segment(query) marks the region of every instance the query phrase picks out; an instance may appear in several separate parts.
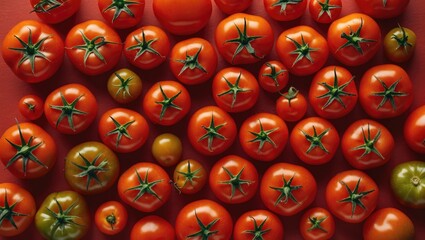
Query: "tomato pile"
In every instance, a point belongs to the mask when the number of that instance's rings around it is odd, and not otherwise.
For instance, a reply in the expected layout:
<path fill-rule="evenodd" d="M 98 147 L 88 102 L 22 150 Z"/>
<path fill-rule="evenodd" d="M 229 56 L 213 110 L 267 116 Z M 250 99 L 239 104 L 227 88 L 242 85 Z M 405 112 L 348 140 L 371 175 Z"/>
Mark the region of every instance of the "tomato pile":
<path fill-rule="evenodd" d="M 3 60 L 0 67 L 5 78 L 0 104 L 4 115 L 1 120 L 0 157 L 3 168 L 0 173 L 0 236 L 15 239 L 338 239 L 418 239 L 424 234 L 425 178 L 425 103 L 420 91 L 425 85 L 417 78 L 425 75 L 420 67 L 423 51 L 416 43 L 414 12 L 421 4 L 404 0 L 357 0 L 353 3 L 339 0 L 100 0 L 32 0 L 21 9 L 9 7 L 0 14 L 17 13 L 1 29 Z"/>

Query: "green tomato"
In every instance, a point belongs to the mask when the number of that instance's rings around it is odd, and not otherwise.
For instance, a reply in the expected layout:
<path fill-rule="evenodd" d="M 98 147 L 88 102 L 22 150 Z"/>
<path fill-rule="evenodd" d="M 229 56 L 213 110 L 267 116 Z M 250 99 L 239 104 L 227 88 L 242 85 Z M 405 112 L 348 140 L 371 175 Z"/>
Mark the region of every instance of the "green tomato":
<path fill-rule="evenodd" d="M 391 187 L 394 194 L 398 201 L 402 204 L 409 207 L 416 208 L 425 208 L 425 162 L 419 161 L 412 161 L 408 162 L 405 162 L 398 165 L 393 169 L 391 177 Z"/>

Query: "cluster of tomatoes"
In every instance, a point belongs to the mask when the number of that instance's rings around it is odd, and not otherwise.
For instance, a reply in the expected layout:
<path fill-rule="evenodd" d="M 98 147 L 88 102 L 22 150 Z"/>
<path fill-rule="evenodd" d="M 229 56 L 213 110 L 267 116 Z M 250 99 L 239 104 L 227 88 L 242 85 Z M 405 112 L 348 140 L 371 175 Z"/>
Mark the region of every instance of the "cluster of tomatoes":
<path fill-rule="evenodd" d="M 52 193 L 45 198 L 37 212 L 33 195 L 14 183 L 0 183 L 0 236 L 15 236 L 27 229 L 34 219 L 37 229 L 45 239 L 82 239 L 90 228 L 91 216 L 84 196 L 107 192 L 116 184 L 120 201 L 109 201 L 99 206 L 95 214 L 96 225 L 101 232 L 112 235 L 120 233 L 126 226 L 128 215 L 122 202 L 143 213 L 155 212 L 170 200 L 173 188 L 182 194 L 197 194 L 208 184 L 216 199 L 225 204 L 247 203 L 258 193 L 266 209 L 247 211 L 235 220 L 226 208 L 212 200 L 191 201 L 178 212 L 174 226 L 161 217 L 151 215 L 143 218 L 132 226 L 130 239 L 284 239 L 284 227 L 278 215 L 288 217 L 304 211 L 300 224 L 300 233 L 304 239 L 331 239 L 335 231 L 335 218 L 346 223 L 364 223 L 363 233 L 364 239 L 380 239 L 390 236 L 396 239 L 412 239 L 415 235 L 414 224 L 406 214 L 394 208 L 376 209 L 380 190 L 375 180 L 363 171 L 380 167 L 390 161 L 397 140 L 383 124 L 371 119 L 363 119 L 351 122 L 343 134 L 339 133 L 331 121 L 348 116 L 359 102 L 366 114 L 375 119 L 395 118 L 407 112 L 413 102 L 413 84 L 407 72 L 399 65 L 385 64 L 369 68 L 356 83 L 349 68 L 368 64 L 383 46 L 386 57 L 394 63 L 408 62 L 413 55 L 417 38 L 413 31 L 399 25 L 383 37 L 375 19 L 398 17 L 408 5 L 409 0 L 355 0 L 363 13 L 352 13 L 340 18 L 342 0 L 263 0 L 265 11 L 273 21 L 292 21 L 301 17 L 308 8 L 314 21 L 329 25 L 327 38 L 310 26 L 298 26 L 283 30 L 275 40 L 274 30 L 266 17 L 242 13 L 252 4 L 252 0 L 214 0 L 217 7 L 227 15 L 215 28 L 215 46 L 204 38 L 192 37 L 208 24 L 213 9 L 211 0 L 152 0 L 153 13 L 164 29 L 154 26 L 143 26 L 129 33 L 124 42 L 114 29 L 135 28 L 143 19 L 145 0 L 99 0 L 99 9 L 106 22 L 93 20 L 77 24 L 70 29 L 64 41 L 52 27 L 39 21 L 28 20 L 16 24 L 3 39 L 2 57 L 17 77 L 29 83 L 38 83 L 52 78 L 62 65 L 65 54 L 77 70 L 89 76 L 97 76 L 114 70 L 107 82 L 108 93 L 118 104 L 129 104 L 142 96 L 142 81 L 138 74 L 128 69 L 115 70 L 122 53 L 131 65 L 144 71 L 164 67 L 168 57 L 168 68 L 178 81 L 158 79 L 144 94 L 141 113 L 127 108 L 112 108 L 102 114 L 98 121 L 98 134 L 101 142 L 89 141 L 74 146 L 66 155 L 64 165 L 66 182 L 72 190 Z M 20 112 L 29 120 L 36 120 L 44 114 L 49 124 L 61 134 L 75 135 L 86 131 L 96 119 L 100 103 L 88 87 L 73 82 L 53 90 L 44 100 L 34 95 L 24 96 L 19 103 Z M 34 123 L 18 121 L 4 132 L 0 140 L 0 160 L 13 175 L 22 179 L 36 179 L 48 174 L 56 163 L 58 142 L 45 130 Z M 183 145 L 179 137 L 168 133 L 157 136 L 152 144 L 152 154 L 157 163 L 141 161 L 122 171 L 118 155 L 133 153 L 145 145 L 150 135 L 149 122 L 165 129 L 175 126 L 187 117 L 187 138 L 192 148 L 205 157 L 221 156 L 208 170 L 202 160 L 188 159 L 181 161 Z M 392 171 L 391 184 L 394 195 L 402 205 L 419 209 L 425 207 L 425 163 L 420 161 L 405 161 Z M 318 189 L 315 177 L 306 167 L 281 161 L 266 165 L 282 156 L 288 142 L 298 159 L 308 166 L 328 164 L 339 150 L 354 170 L 343 171 L 330 178 L 324 193 L 328 210 L 320 207 L 307 209 L 315 201 Z M 59 24 L 75 14 L 80 8 L 80 0 L 30 0 L 35 12 L 47 24 Z M 421 154 L 425 154 L 425 105 L 409 114 L 403 132 L 410 149 Z M 281 96 L 276 101 L 275 112 L 250 113 L 238 127 L 233 114 L 247 113 L 255 107 L 262 91 Z M 213 99 L 217 106 L 204 106 L 189 114 L 195 98 L 188 88 L 194 85 L 204 85 L 211 80 Z M 312 77 L 307 98 L 296 87 L 287 87 L 291 76 Z M 236 142 L 252 161 L 230 153 Z M 172 46 L 166 32 L 185 38 Z M 244 67 L 261 63 L 257 77 Z M 280 60 L 264 61 L 274 48 Z M 326 66 L 330 56 L 345 66 Z M 305 118 L 308 103 L 318 116 Z M 220 57 L 231 66 L 217 70 Z M 260 162 L 267 166 L 266 171 L 260 173 L 256 166 Z M 171 179 L 164 167 L 175 167 L 174 174 Z M 209 87 L 204 87 L 202 95 L 210 94 Z M 288 122 L 294 123 L 292 130 L 287 127 Z"/>

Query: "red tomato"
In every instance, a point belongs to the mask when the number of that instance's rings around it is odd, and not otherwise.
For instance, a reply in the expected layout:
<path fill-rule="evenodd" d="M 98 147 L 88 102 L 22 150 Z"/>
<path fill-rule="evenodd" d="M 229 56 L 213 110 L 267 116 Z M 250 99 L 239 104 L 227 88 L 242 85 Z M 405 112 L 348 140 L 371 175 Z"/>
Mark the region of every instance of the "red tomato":
<path fill-rule="evenodd" d="M 335 232 L 335 222 L 333 217 L 330 212 L 323 208 L 318 207 L 316 208 L 312 208 L 305 212 L 302 216 L 300 222 L 300 232 L 305 240 L 310 240 L 331 239 Z"/>
<path fill-rule="evenodd" d="M 41 82 L 48 79 L 54 75 L 62 64 L 64 55 L 64 44 L 61 38 L 56 31 L 47 25 L 37 21 L 31 20 L 26 20 L 15 25 L 4 37 L 2 47 L 2 55 L 5 62 L 16 76 L 25 81 L 31 83 Z"/>
<path fill-rule="evenodd" d="M 230 14 L 239 13 L 244 11 L 252 5 L 253 0 L 215 0 L 215 2 L 218 8 L 223 12 L 230 15 Z"/>
<path fill-rule="evenodd" d="M 398 63 L 406 62 L 411 59 L 414 54 L 417 43 L 417 37 L 414 31 L 408 28 L 403 27 L 399 25 L 397 27 L 392 29 L 385 35 L 384 40 L 384 52 L 387 58 L 392 61 Z"/>
<path fill-rule="evenodd" d="M 284 121 L 295 122 L 303 118 L 307 110 L 307 102 L 305 98 L 298 90 L 291 86 L 287 92 L 282 94 L 276 102 L 276 111 L 279 117 L 281 117 Z"/>
<path fill-rule="evenodd" d="M 339 18 L 342 8 L 342 0 L 310 0 L 309 3 L 309 10 L 310 14 L 314 21 L 318 22 L 319 23 L 330 23 Z"/>
<path fill-rule="evenodd" d="M 176 167 L 174 171 L 173 177 L 174 185 L 181 193 L 188 194 L 193 194 L 199 192 L 205 185 L 207 181 L 208 174 L 204 166 L 199 162 L 190 158 L 179 163 Z"/>
<path fill-rule="evenodd" d="M 154 215 L 150 215 L 152 216 L 147 216 L 139 220 L 132 228 L 130 236 L 130 240 L 136 240 L 147 239 L 156 240 L 175 240 L 175 232 L 173 226 L 169 222 L 162 218 Z"/>
<path fill-rule="evenodd" d="M 356 2 L 361 11 L 370 16 L 374 18 L 383 19 L 387 19 L 396 17 L 402 14 L 406 8 L 410 0 L 389 0 L 391 1 L 385 0 L 356 0 Z"/>
<path fill-rule="evenodd" d="M 225 68 L 218 72 L 214 78 L 212 84 L 212 92 L 214 100 L 219 107 L 224 110 L 228 112 L 241 112 L 246 111 L 252 108 L 256 103 L 258 99 L 259 93 L 259 86 L 255 77 L 248 71 L 242 68 L 234 67 Z"/>
<path fill-rule="evenodd" d="M 43 114 L 44 110 L 43 108 L 44 104 L 43 100 L 38 96 L 36 95 L 25 95 L 19 100 L 18 105 L 18 109 L 21 114 L 21 115 L 30 120 L 36 120 L 40 118 Z"/>
<path fill-rule="evenodd" d="M 262 65 L 262 66 L 259 72 L 258 79 L 260 85 L 265 91 L 272 92 L 278 92 L 282 90 L 287 84 L 289 79 L 289 75 L 287 70 L 285 66 L 279 61 L 269 61 Z"/>
<path fill-rule="evenodd" d="M 305 168 L 300 166 L 287 163 L 277 163 L 268 168 L 264 174 L 261 183 L 260 190 L 260 194 L 262 201 L 267 208 L 276 213 L 283 216 L 290 216 L 294 215 L 308 207 L 315 199 L 317 188 L 316 182 L 312 174 Z"/>
<path fill-rule="evenodd" d="M 29 0 L 33 8 L 32 12 L 35 12 L 39 18 L 45 22 L 50 24 L 54 24 L 62 22 L 66 20 L 76 13 L 80 9 L 81 0 L 52 0 L 48 1 L 44 0 Z"/>
<path fill-rule="evenodd" d="M 119 233 L 126 228 L 127 220 L 128 216 L 126 208 L 119 202 L 115 201 L 108 201 L 99 206 L 96 211 L 94 216 L 96 225 L 99 230 L 103 233 L 109 235 L 115 235 Z"/>
<path fill-rule="evenodd" d="M 241 215 L 236 222 L 234 227 L 233 238 L 235 240 L 250 240 L 255 239 L 270 240 L 274 240 L 283 239 L 284 233 L 283 225 L 279 218 L 274 214 L 266 210 L 252 210 Z"/>
<path fill-rule="evenodd" d="M 98 75 L 110 70 L 116 66 L 120 59 L 122 48 L 121 40 L 118 34 L 110 27 L 101 21 L 95 20 L 91 20 L 75 25 L 69 32 L 65 41 L 65 47 L 68 58 L 77 69 L 87 75 Z"/>
<path fill-rule="evenodd" d="M 281 33 L 276 42 L 276 50 L 280 59 L 284 65 L 288 67 L 288 71 L 293 74 L 299 76 L 306 76 L 314 73 L 321 69 L 328 59 L 329 52 L 326 40 L 322 35 L 312 28 L 308 26 L 296 26 L 298 27 L 291 28 Z"/>
<path fill-rule="evenodd" d="M 336 217 L 345 222 L 352 223 L 359 223 L 365 220 L 373 211 L 376 207 L 379 194 L 379 189 L 374 180 L 365 173 L 357 170 L 347 170 L 349 171 L 344 171 L 337 174 L 328 182 L 326 189 L 326 201 L 329 209 Z"/>
<path fill-rule="evenodd" d="M 382 240 L 415 239 L 415 229 L 414 225 L 412 221 L 406 214 L 399 210 L 395 208 L 383 208 L 376 211 L 368 218 L 363 226 L 363 240 Z"/>
<path fill-rule="evenodd" d="M 103 17 L 112 27 L 120 29 L 130 28 L 135 26 L 141 22 L 144 10 L 145 4 L 145 0 L 130 0 L 132 1 L 124 0 L 98 0 L 98 6 L 101 13 Z"/>
<path fill-rule="evenodd" d="M 240 64 L 249 64 L 258 62 L 271 52 L 274 40 L 274 36 L 272 28 L 268 21 L 261 16 L 251 15 L 243 13 L 236 13 L 222 20 L 215 29 L 215 42 L 219 53 L 227 62 L 233 65 Z"/>
<path fill-rule="evenodd" d="M 425 152 L 425 105 L 424 105 L 412 111 L 406 120 L 404 126 L 404 138 L 410 148 L 416 152 L 424 154 Z"/>
<path fill-rule="evenodd" d="M 94 120 L 97 114 L 98 105 L 95 96 L 84 86 L 80 84 L 67 84 L 55 90 L 48 95 L 45 101 L 44 108 L 45 115 L 49 124 L 63 134 L 77 134 L 87 129 Z"/>
<path fill-rule="evenodd" d="M 304 13 L 307 7 L 307 0 L 265 0 L 263 1 L 265 9 L 268 15 L 275 20 L 280 21 L 291 21 L 301 17 Z"/>

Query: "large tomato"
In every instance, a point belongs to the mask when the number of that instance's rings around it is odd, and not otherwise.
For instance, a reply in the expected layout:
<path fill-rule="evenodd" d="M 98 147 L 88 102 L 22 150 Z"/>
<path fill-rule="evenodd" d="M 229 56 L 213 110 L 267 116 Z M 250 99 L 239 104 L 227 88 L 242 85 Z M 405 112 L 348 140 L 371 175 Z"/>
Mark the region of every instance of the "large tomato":
<path fill-rule="evenodd" d="M 127 222 L 128 214 L 126 209 L 120 202 L 114 201 L 108 201 L 99 206 L 96 211 L 94 217 L 97 228 L 103 233 L 109 235 L 115 235 L 119 233 L 125 229 Z"/>
<path fill-rule="evenodd" d="M 179 163 L 176 167 L 174 171 L 173 177 L 174 185 L 181 193 L 186 194 L 194 194 L 200 191 L 205 185 L 208 179 L 208 174 L 204 166 L 198 161 L 192 159 L 188 159 Z"/>
<path fill-rule="evenodd" d="M 363 226 L 363 240 L 399 240 L 403 239 L 408 240 L 415 238 L 415 229 L 414 225 L 412 221 L 406 214 L 399 210 L 395 208 L 383 208 L 376 211 L 367 219 Z"/>
<path fill-rule="evenodd" d="M 138 99 L 142 92 L 142 81 L 140 77 L 134 72 L 126 68 L 123 68 L 116 71 L 110 76 L 108 80 L 107 85 L 108 92 L 115 101 L 122 104 L 126 104 Z"/>
<path fill-rule="evenodd" d="M 387 19 L 396 17 L 402 14 L 406 8 L 410 0 L 356 0 L 356 2 L 361 11 L 370 16 L 374 18 L 383 19 Z"/>
<path fill-rule="evenodd" d="M 280 21 L 291 21 L 301 17 L 304 13 L 307 7 L 307 0 L 263 0 L 264 6 L 266 11 L 269 16 L 275 20 Z"/>
<path fill-rule="evenodd" d="M 309 11 L 311 16 L 316 22 L 323 23 L 330 23 L 339 18 L 342 8 L 342 0 L 310 0 L 309 3 Z"/>
<path fill-rule="evenodd" d="M 404 124 L 404 138 L 409 147 L 416 152 L 420 153 L 425 154 L 425 104 L 410 113 Z"/>
<path fill-rule="evenodd" d="M 384 40 L 384 52 L 387 58 L 394 62 L 399 63 L 405 62 L 411 59 L 415 52 L 417 38 L 415 32 L 408 28 L 403 27 L 399 25 L 397 28 L 392 29 L 385 35 Z"/>
<path fill-rule="evenodd" d="M 81 0 L 29 0 L 33 8 L 32 12 L 35 12 L 39 18 L 45 22 L 50 24 L 54 24 L 62 22 L 69 18 L 77 12 L 80 8 Z"/>
<path fill-rule="evenodd" d="M 150 215 L 143 218 L 138 221 L 132 228 L 130 236 L 130 240 L 140 240 L 144 239 L 149 240 L 147 239 L 158 240 L 175 240 L 175 232 L 173 226 L 166 220 L 160 217 L 154 215 Z"/>
<path fill-rule="evenodd" d="M 298 121 L 303 118 L 307 111 L 307 101 L 303 95 L 294 87 L 290 87 L 287 92 L 283 93 L 276 101 L 276 109 L 277 115 L 285 121 L 294 122 Z"/>
<path fill-rule="evenodd" d="M 244 11 L 252 5 L 253 0 L 215 0 L 215 2 L 218 8 L 223 12 L 230 15 L 230 14 L 239 13 Z"/>
<path fill-rule="evenodd" d="M 104 19 L 115 28 L 121 29 L 134 27 L 141 22 L 144 10 L 145 4 L 145 0 L 133 0 L 129 1 L 127 0 L 98 0 L 98 6 L 101 13 Z"/>
<path fill-rule="evenodd" d="M 282 62 L 278 61 L 267 61 L 269 62 L 264 63 L 260 69 L 258 76 L 258 80 L 260 85 L 265 91 L 272 92 L 278 92 L 282 90 L 287 84 L 289 80 L 289 75 L 287 69 L 283 64 Z"/>
<path fill-rule="evenodd" d="M 331 213 L 327 210 L 323 208 L 317 207 L 316 208 L 312 208 L 306 211 L 302 216 L 300 222 L 300 232 L 305 240 L 317 240 L 332 239 L 335 232 L 335 222 L 333 217 Z"/>
<path fill-rule="evenodd" d="M 30 120 L 36 120 L 40 118 L 43 115 L 44 111 L 44 103 L 42 99 L 39 96 L 35 95 L 25 95 L 19 100 L 18 105 L 18 109 L 21 114 L 22 115 L 26 118 Z"/>
<path fill-rule="evenodd" d="M 269 211 L 265 210 L 253 210 L 243 214 L 239 217 L 235 223 L 233 235 L 233 240 L 274 240 L 283 239 L 284 235 L 284 228 L 282 223 L 278 217 L 274 214 Z"/>

